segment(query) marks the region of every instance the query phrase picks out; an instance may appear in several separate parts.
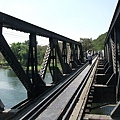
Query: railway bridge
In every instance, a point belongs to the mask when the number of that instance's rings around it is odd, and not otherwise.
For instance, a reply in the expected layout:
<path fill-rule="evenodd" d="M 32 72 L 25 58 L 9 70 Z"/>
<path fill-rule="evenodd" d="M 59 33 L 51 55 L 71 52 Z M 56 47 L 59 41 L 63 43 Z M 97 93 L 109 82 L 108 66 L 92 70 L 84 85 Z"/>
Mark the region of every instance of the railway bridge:
<path fill-rule="evenodd" d="M 25 88 L 26 89 L 28 98 L 8 110 L 4 108 L 3 101 L 1 101 L 0 106 L 0 115 L 1 119 L 10 120 L 32 120 L 36 119 L 41 120 L 78 120 L 82 119 L 87 120 L 104 120 L 120 119 L 120 56 L 120 4 L 119 0 L 116 9 L 108 31 L 104 46 L 104 56 L 100 57 L 93 51 L 93 58 L 92 63 L 93 64 L 89 65 L 87 60 L 85 60 L 82 45 L 78 42 L 66 37 L 42 28 L 26 22 L 19 19 L 0 12 L 0 50 L 2 54 L 9 64 Z M 30 34 L 29 35 L 29 49 L 27 62 L 26 66 L 26 70 L 24 70 L 9 46 L 4 36 L 3 31 L 3 27 Z M 37 51 L 38 53 L 37 44 L 37 36 L 45 37 L 49 39 L 49 43 L 44 56 L 42 66 L 40 72 L 38 69 L 38 60 Z M 44 80 L 47 70 L 49 70 L 52 78 L 52 83 L 47 85 Z M 106 110 L 108 112 L 104 113 L 98 112 L 102 110 Z M 96 109 L 98 110 L 96 113 Z"/>

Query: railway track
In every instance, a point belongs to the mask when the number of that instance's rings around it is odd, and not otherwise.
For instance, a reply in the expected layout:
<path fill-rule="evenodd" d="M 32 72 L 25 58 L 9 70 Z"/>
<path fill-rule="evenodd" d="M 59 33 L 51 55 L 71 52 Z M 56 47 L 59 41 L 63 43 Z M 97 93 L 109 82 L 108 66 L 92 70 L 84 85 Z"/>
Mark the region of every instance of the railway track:
<path fill-rule="evenodd" d="M 45 94 L 33 100 L 27 101 L 26 99 L 26 104 L 22 104 L 15 107 L 14 108 L 14 109 L 18 109 L 18 112 L 17 112 L 5 120 L 32 120 L 37 119 L 37 118 L 42 120 L 45 119 L 47 120 L 49 117 L 49 120 L 61 119 L 65 120 L 69 118 L 82 92 L 82 91 L 84 88 L 92 70 L 97 59 L 96 57 L 93 61 L 93 62 L 92 66 L 89 66 L 88 63 L 84 65 L 65 80 L 54 87 Z"/>

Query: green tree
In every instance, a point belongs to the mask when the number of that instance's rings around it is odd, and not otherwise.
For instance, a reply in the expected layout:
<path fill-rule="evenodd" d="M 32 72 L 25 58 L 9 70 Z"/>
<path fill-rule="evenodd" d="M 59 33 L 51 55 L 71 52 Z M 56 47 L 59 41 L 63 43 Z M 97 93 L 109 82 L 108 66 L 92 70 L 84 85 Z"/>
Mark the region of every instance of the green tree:
<path fill-rule="evenodd" d="M 104 48 L 104 43 L 107 33 L 107 32 L 103 34 L 100 35 L 100 37 L 99 35 L 97 39 L 92 40 L 92 38 L 88 39 L 90 38 L 80 38 L 80 41 L 83 47 L 83 51 L 86 52 L 88 50 L 92 50 L 97 51 L 105 49 Z"/>
<path fill-rule="evenodd" d="M 104 44 L 107 33 L 107 32 L 103 34 L 102 33 L 99 37 L 98 35 L 98 38 L 92 41 L 93 46 L 93 50 L 98 50 L 96 51 L 101 50 L 105 49 L 104 48 Z"/>
<path fill-rule="evenodd" d="M 18 60 L 23 66 L 26 65 L 28 54 L 28 43 L 26 40 L 24 43 L 16 42 L 18 43 L 13 43 L 11 44 L 11 48 L 13 52 Z"/>
<path fill-rule="evenodd" d="M 19 61 L 20 59 L 19 51 L 22 49 L 20 47 L 21 43 L 19 42 L 15 43 L 13 43 L 10 45 L 12 50 L 14 54 L 18 59 Z"/>
<path fill-rule="evenodd" d="M 11 44 L 11 48 L 16 57 L 21 64 L 22 66 L 26 66 L 27 61 L 28 59 L 29 45 L 29 41 L 24 41 L 26 42 L 20 43 L 21 42 L 13 43 Z M 37 54 L 38 64 L 41 65 L 42 63 L 43 59 L 47 46 L 43 46 L 37 45 Z"/>
<path fill-rule="evenodd" d="M 80 38 L 80 43 L 81 43 L 83 47 L 83 51 L 85 52 L 89 50 L 92 50 L 93 49 L 92 38 L 88 39 L 90 38 Z"/>

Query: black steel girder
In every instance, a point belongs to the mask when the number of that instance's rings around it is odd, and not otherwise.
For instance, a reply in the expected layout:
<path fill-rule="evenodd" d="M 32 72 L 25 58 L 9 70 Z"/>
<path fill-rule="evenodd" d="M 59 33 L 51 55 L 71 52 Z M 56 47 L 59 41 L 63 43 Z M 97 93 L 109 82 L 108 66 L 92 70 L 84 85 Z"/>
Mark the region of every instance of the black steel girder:
<path fill-rule="evenodd" d="M 31 33 L 35 33 L 37 35 L 50 38 L 50 37 L 52 38 L 56 38 L 57 40 L 64 41 L 71 43 L 77 44 L 79 45 L 80 43 L 71 39 L 58 34 L 53 32 L 37 26 L 24 21 L 19 19 L 3 13 L 1 11 L 0 14 L 0 23 L 1 23 L 3 24 L 3 28 L 4 27 L 17 30 L 22 32 Z"/>
<path fill-rule="evenodd" d="M 118 0 L 118 3 L 115 11 L 110 25 L 107 36 L 105 42 L 106 43 L 109 38 L 110 34 L 113 32 L 113 28 L 116 26 L 120 28 L 120 23 L 119 25 L 120 17 L 120 1 Z"/>
<path fill-rule="evenodd" d="M 0 51 L 3 55 L 4 57 L 7 61 L 11 67 L 18 77 L 26 89 L 29 93 L 30 94 L 32 95 L 30 96 L 34 96 L 33 92 L 33 88 L 32 84 L 30 80 L 24 71 L 17 59 L 10 48 L 5 39 L 3 35 L 2 34 L 2 26 L 0 23 Z"/>
<path fill-rule="evenodd" d="M 6 14 L 0 12 L 0 25 L 1 29 L 0 30 L 1 34 L 0 39 L 1 39 L 0 44 L 2 54 L 3 53 L 4 56 L 9 63 L 10 65 L 11 63 L 11 61 L 8 60 L 12 60 L 12 63 L 11 67 L 15 72 L 18 77 L 25 87 L 29 93 L 30 98 L 34 93 L 39 91 L 39 87 L 35 88 L 35 86 L 41 86 L 39 85 L 45 86 L 45 84 L 41 77 L 42 76 L 38 76 L 37 63 L 37 45 L 33 46 L 33 44 L 29 44 L 31 45 L 29 50 L 28 63 L 27 70 L 27 74 L 26 74 L 17 60 L 15 56 L 9 47 L 9 46 L 5 40 L 3 35 L 2 34 L 2 28 L 4 27 L 12 29 L 23 32 L 31 34 L 30 35 L 30 43 L 36 43 L 36 35 L 42 36 L 48 38 L 52 42 L 53 38 L 55 41 L 55 42 L 59 41 L 66 42 L 70 44 L 81 46 L 81 43 L 78 42 L 71 39 L 58 34 L 40 27 L 37 26 L 24 21 Z M 65 64 L 62 58 L 62 56 L 61 52 L 59 48 L 53 48 L 53 49 L 51 52 L 51 56 L 54 57 L 54 55 L 57 59 L 56 55 L 56 51 L 58 54 L 58 56 L 64 72 L 62 73 L 66 73 L 65 71 L 66 66 L 63 64 Z M 32 76 L 31 79 L 29 75 L 30 69 L 29 71 L 29 66 L 32 66 Z M 54 65 L 54 61 L 58 61 L 53 59 L 53 65 L 56 70 L 57 68 L 56 64 Z M 4 50 L 6 55 L 5 57 L 4 52 L 2 52 Z M 59 72 L 60 74 L 59 70 L 57 70 L 57 74 Z M 7 59 L 7 57 L 9 58 L 11 59 Z M 20 75 L 17 74 L 18 72 Z M 15 63 L 14 61 L 15 59 Z M 12 56 L 9 56 L 10 55 Z M 55 62 L 56 63 L 58 62 Z"/>

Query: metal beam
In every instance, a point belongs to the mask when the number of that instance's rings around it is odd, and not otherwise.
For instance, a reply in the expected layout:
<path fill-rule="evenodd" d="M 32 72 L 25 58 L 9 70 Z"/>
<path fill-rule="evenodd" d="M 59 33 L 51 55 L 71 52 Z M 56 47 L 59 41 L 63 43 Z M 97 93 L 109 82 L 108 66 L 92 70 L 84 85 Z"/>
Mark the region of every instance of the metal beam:
<path fill-rule="evenodd" d="M 36 90 L 35 86 L 36 87 L 41 86 L 45 86 L 45 83 L 42 78 L 38 73 L 38 69 L 37 66 L 38 68 L 37 57 L 37 46 L 36 35 L 34 34 L 30 34 L 29 39 L 30 39 L 29 42 L 29 49 L 28 58 L 27 69 L 27 73 L 29 77 L 30 79 L 31 77 L 32 83 L 33 85 Z M 30 69 L 31 66 L 31 71 Z"/>
<path fill-rule="evenodd" d="M 33 94 L 32 93 L 33 87 L 30 81 L 30 80 L 24 71 L 17 59 L 10 48 L 5 39 L 3 35 L 2 34 L 2 25 L 0 25 L 0 50 L 4 57 L 7 61 L 15 73 L 22 83 L 27 90 L 32 96 Z"/>
<path fill-rule="evenodd" d="M 108 32 L 105 42 L 106 43 L 109 39 L 109 37 L 111 33 L 112 32 L 114 27 L 115 27 L 116 22 L 117 24 L 118 17 L 120 20 L 120 1 L 118 0 L 118 3 L 116 9 L 114 13 L 114 15 L 111 22 Z"/>
<path fill-rule="evenodd" d="M 63 75 L 58 67 L 58 58 L 59 58 L 62 69 L 65 69 L 63 67 L 65 66 L 63 64 L 65 63 L 63 61 L 61 52 L 58 44 L 58 40 L 56 40 L 52 38 L 50 38 L 50 50 L 51 48 L 49 63 L 49 67 L 53 82 L 53 83 L 57 83 L 59 81 L 63 78 Z"/>
<path fill-rule="evenodd" d="M 4 24 L 3 25 L 3 27 L 4 27 L 20 31 L 27 33 L 35 33 L 37 35 L 50 38 L 50 37 L 53 38 L 58 39 L 56 40 L 64 41 L 72 43 L 77 44 L 79 45 L 80 43 L 71 39 L 58 34 L 53 32 L 37 26 L 24 21 L 19 19 L 3 13 L 1 11 L 0 13 L 0 23 Z"/>

